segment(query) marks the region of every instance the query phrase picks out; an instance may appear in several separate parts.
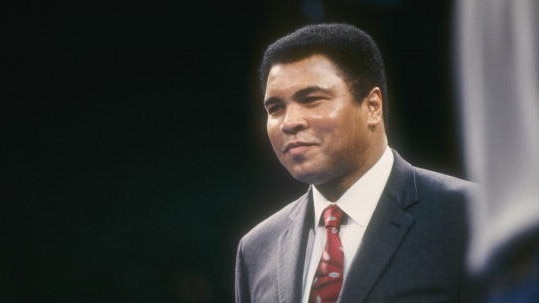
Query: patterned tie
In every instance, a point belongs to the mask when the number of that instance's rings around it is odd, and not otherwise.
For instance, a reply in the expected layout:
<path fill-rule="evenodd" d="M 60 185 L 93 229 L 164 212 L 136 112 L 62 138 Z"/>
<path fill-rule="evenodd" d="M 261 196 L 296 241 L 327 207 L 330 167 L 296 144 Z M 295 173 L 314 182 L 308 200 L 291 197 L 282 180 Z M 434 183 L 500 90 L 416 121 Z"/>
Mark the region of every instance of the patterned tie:
<path fill-rule="evenodd" d="M 325 248 L 315 274 L 309 298 L 309 303 L 325 303 L 336 302 L 339 296 L 343 281 L 344 255 L 342 245 L 339 236 L 339 230 L 343 216 L 343 212 L 335 205 L 330 205 L 323 211 L 323 218 L 327 234 L 327 238 Z"/>

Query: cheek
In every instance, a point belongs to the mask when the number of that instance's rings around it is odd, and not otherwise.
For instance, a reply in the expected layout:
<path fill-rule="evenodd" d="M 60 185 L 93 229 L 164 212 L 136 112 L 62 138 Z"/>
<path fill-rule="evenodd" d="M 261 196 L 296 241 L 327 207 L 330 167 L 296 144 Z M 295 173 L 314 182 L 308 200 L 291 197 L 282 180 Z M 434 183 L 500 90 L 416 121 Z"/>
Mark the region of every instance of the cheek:
<path fill-rule="evenodd" d="M 270 142 L 275 149 L 280 143 L 281 139 L 280 132 L 278 124 L 270 121 L 268 121 L 267 124 L 267 132 Z"/>
<path fill-rule="evenodd" d="M 340 153 L 347 152 L 351 149 L 354 149 L 360 143 L 357 141 L 362 141 L 362 133 L 360 117 L 359 117 L 352 112 L 341 111 L 339 112 L 330 112 L 331 116 L 326 116 L 326 118 L 318 121 L 317 126 L 318 134 L 324 137 L 328 144 L 328 150 L 332 153 Z"/>
<path fill-rule="evenodd" d="M 346 113 L 341 110 L 336 109 L 328 111 L 311 116 L 311 126 L 315 127 L 318 134 L 323 136 L 330 135 L 331 140 L 338 141 L 342 136 L 342 132 L 346 130 L 348 122 Z"/>
<path fill-rule="evenodd" d="M 323 106 L 310 112 L 308 118 L 311 121 L 318 124 L 331 124 L 338 120 L 342 118 L 343 114 L 342 108 L 337 107 L 327 106 Z"/>

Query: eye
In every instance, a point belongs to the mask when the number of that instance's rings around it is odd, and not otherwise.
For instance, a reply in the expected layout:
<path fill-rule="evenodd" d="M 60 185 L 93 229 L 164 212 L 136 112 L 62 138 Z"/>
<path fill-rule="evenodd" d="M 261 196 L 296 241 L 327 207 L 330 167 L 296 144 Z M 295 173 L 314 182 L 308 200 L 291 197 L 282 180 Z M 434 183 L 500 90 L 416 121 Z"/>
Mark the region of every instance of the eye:
<path fill-rule="evenodd" d="M 266 110 L 269 115 L 273 115 L 277 114 L 282 111 L 284 110 L 284 105 L 280 103 L 271 103 L 273 104 L 269 104 L 266 106 Z"/>
<path fill-rule="evenodd" d="M 325 99 L 323 96 L 313 95 L 309 96 L 306 96 L 300 99 L 299 98 L 299 102 L 306 104 L 314 103 L 315 102 Z"/>

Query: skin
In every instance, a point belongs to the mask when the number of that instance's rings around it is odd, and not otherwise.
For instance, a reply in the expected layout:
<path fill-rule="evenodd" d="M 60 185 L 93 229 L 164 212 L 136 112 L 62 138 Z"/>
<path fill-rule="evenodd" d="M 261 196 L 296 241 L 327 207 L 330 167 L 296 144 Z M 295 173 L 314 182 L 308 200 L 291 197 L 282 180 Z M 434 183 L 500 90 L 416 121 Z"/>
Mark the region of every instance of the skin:
<path fill-rule="evenodd" d="M 381 156 L 387 144 L 382 113 L 382 95 L 379 87 L 374 87 L 363 100 L 355 100 L 346 82 L 337 66 L 327 56 L 317 54 L 289 63 L 281 63 L 273 65 L 269 72 L 264 99 L 264 105 L 267 112 L 267 131 L 274 151 L 281 163 L 295 179 L 308 184 L 313 184 L 329 201 L 335 201 L 368 170 L 374 165 Z"/>

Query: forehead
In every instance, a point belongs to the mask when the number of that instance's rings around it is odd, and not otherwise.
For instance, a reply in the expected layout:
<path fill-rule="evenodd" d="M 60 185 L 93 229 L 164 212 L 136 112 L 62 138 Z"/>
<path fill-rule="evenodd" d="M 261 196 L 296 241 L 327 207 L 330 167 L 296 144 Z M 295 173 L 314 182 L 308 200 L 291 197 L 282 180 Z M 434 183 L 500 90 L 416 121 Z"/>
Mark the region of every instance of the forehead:
<path fill-rule="evenodd" d="M 266 86 L 266 94 L 286 90 L 302 89 L 302 87 L 311 86 L 329 87 L 342 84 L 344 83 L 337 66 L 327 56 L 316 54 L 296 61 L 284 63 L 279 63 L 272 66 L 268 74 Z"/>

